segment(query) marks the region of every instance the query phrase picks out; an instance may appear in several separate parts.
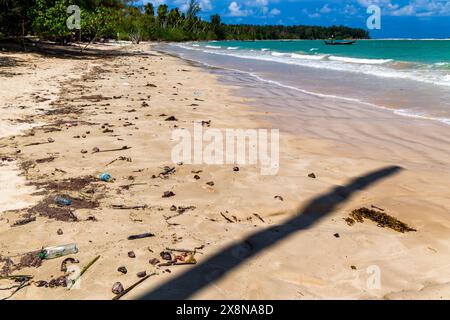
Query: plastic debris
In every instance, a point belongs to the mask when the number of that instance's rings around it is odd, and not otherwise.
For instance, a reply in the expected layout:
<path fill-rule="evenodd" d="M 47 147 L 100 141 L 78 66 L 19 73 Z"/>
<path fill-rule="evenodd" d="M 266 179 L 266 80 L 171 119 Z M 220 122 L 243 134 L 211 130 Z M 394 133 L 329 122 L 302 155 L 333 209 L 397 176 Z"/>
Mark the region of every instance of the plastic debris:
<path fill-rule="evenodd" d="M 75 254 L 79 252 L 78 251 L 76 244 L 69 244 L 65 245 L 58 246 L 43 248 L 39 253 L 39 258 L 49 260 L 47 259 L 52 259 L 60 257 L 71 254 Z"/>
<path fill-rule="evenodd" d="M 113 182 L 114 180 L 114 179 L 110 174 L 105 172 L 106 173 L 104 173 L 100 176 L 100 180 L 104 182 Z"/>
<path fill-rule="evenodd" d="M 70 206 L 72 204 L 72 200 L 67 197 L 60 196 L 56 196 L 54 200 L 57 205 L 62 206 Z"/>

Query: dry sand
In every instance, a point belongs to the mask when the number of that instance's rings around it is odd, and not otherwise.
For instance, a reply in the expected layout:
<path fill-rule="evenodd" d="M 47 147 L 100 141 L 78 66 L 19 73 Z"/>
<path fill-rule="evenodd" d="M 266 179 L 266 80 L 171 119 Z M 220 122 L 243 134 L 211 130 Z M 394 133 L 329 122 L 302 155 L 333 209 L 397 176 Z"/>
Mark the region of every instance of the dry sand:
<path fill-rule="evenodd" d="M 82 277 L 79 289 L 26 287 L 14 295 L 13 299 L 112 299 L 111 286 L 119 280 L 126 288 L 138 280 L 136 272 L 156 273 L 123 298 L 268 299 L 353 299 L 450 298 L 450 221 L 448 135 L 444 126 L 422 122 L 401 120 L 377 110 L 351 109 L 344 115 L 329 102 L 315 108 L 306 108 L 308 101 L 299 101 L 300 111 L 294 115 L 283 114 L 278 110 L 253 108 L 248 98 L 240 98 L 235 88 L 223 85 L 211 74 L 180 59 L 152 51 L 149 44 L 120 47 L 126 55 L 94 59 L 50 58 L 32 54 L 1 53 L 0 58 L 14 58 L 21 62 L 15 67 L 2 67 L 0 92 L 2 108 L 0 150 L 1 161 L 0 242 L 1 267 L 6 265 L 6 256 L 17 264 L 23 254 L 51 245 L 77 243 L 80 252 L 74 256 L 82 267 L 97 256 L 102 256 Z M 170 157 L 173 144 L 171 133 L 175 126 L 192 130 L 194 121 L 211 121 L 212 128 L 282 128 L 294 119 L 305 122 L 297 135 L 282 130 L 280 138 L 280 170 L 276 176 L 262 176 L 257 166 L 241 166 L 237 173 L 232 166 L 173 164 Z M 353 209 L 376 205 L 415 228 L 417 232 L 399 233 L 369 221 L 349 226 L 344 220 Z M 154 267 L 148 261 L 167 248 L 198 249 L 196 265 Z M 33 275 L 35 280 L 50 280 L 62 275 L 61 258 L 42 262 L 39 267 L 26 267 L 12 273 Z M 58 193 L 76 196 L 83 187 L 95 192 L 93 201 L 75 201 L 73 213 L 45 206 Z M 113 184 L 78 178 L 93 176 L 94 180 L 105 170 L 117 179 Z M 113 205 L 147 205 L 143 210 L 116 210 Z M 131 241 L 126 237 L 145 232 L 154 233 L 154 237 Z M 93 153 L 93 148 L 114 149 L 124 146 L 132 147 L 121 151 Z M 196 207 L 179 215 L 169 209 L 173 206 Z M 36 217 L 36 221 L 13 227 L 13 223 L 25 217 Z M 158 178 L 165 166 L 175 167 L 175 173 Z M 162 199 L 164 191 L 172 191 L 176 196 Z M 380 270 L 379 287 L 372 272 Z M 12 281 L 0 280 L 0 287 L 10 286 Z M 124 275 L 116 270 L 123 265 L 129 272 Z M 179 121 L 164 121 L 174 115 Z M 131 158 L 111 163 L 117 157 Z M 314 171 L 316 180 L 307 176 Z M 199 181 L 193 178 L 198 169 Z M 60 183 L 72 177 L 71 183 Z M 136 258 L 127 256 L 132 250 Z"/>

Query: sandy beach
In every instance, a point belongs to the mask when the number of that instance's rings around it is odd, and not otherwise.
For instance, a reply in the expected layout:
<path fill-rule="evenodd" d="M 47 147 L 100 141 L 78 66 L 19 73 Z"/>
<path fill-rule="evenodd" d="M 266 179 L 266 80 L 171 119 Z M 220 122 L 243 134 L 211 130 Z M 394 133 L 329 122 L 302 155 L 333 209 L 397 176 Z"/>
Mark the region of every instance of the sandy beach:
<path fill-rule="evenodd" d="M 89 57 L 53 56 L 30 53 L 0 52 L 0 61 L 9 61 L 0 67 L 0 275 L 32 275 L 31 284 L 14 294 L 10 299 L 113 299 L 112 286 L 118 281 L 126 288 L 140 279 L 136 274 L 145 271 L 150 277 L 121 299 L 130 299 L 446 299 L 450 299 L 450 204 L 448 187 L 450 158 L 448 125 L 427 120 L 406 118 L 381 109 L 366 108 L 347 102 L 295 93 L 290 98 L 280 88 L 266 84 L 265 93 L 251 81 L 235 86 L 221 70 L 211 70 L 156 50 L 150 42 L 137 45 L 95 45 Z M 172 135 L 174 129 L 193 130 L 195 122 L 203 123 L 204 129 L 280 129 L 279 172 L 275 175 L 262 175 L 258 165 L 220 165 L 173 163 L 170 155 L 175 144 Z M 78 286 L 70 290 L 54 281 L 66 273 L 60 269 L 63 258 L 48 260 L 34 259 L 42 247 L 76 243 L 79 251 L 72 266 L 82 268 L 95 258 L 101 256 L 82 276 Z M 389 214 L 417 231 L 401 233 L 366 219 L 351 225 L 346 221 L 353 209 L 368 208 Z M 187 260 L 186 251 L 195 251 L 195 264 L 164 265 L 163 251 Z M 62 208 L 54 204 L 55 195 L 65 195 L 74 200 L 70 206 Z M 129 241 L 128 236 L 149 233 L 154 236 Z M 107 171 L 115 182 L 105 182 L 98 178 Z M 15 284 L 9 279 L 1 279 L 0 288 Z M 12 290 L 1 290 L 0 298 L 9 296 Z M 118 267 L 126 267 L 127 273 L 119 272 Z M 37 286 L 40 280 L 52 285 Z"/>

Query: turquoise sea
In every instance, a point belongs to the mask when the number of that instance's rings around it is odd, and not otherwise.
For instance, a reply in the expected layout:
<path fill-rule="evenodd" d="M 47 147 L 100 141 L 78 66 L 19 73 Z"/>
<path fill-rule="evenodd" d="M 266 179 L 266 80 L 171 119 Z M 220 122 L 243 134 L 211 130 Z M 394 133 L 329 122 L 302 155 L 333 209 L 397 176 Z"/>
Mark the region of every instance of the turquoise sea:
<path fill-rule="evenodd" d="M 256 41 L 252 42 L 236 41 L 193 43 L 186 44 L 187 47 L 202 49 L 207 52 L 252 59 L 263 60 L 335 70 L 349 71 L 388 77 L 408 78 L 420 81 L 450 86 L 450 41 L 444 40 L 359 40 L 354 45 L 338 46 L 325 45 L 324 41 L 318 40 L 294 40 L 292 41 Z"/>
<path fill-rule="evenodd" d="M 359 40 L 354 45 L 334 46 L 327 45 L 321 40 L 285 40 L 283 41 L 227 41 L 193 42 L 170 44 L 165 48 L 188 59 L 194 60 L 210 66 L 219 67 L 247 73 L 257 80 L 280 84 L 287 89 L 302 90 L 307 93 L 331 97 L 341 97 L 355 101 L 392 109 L 397 113 L 407 116 L 426 118 L 450 124 L 450 40 Z"/>

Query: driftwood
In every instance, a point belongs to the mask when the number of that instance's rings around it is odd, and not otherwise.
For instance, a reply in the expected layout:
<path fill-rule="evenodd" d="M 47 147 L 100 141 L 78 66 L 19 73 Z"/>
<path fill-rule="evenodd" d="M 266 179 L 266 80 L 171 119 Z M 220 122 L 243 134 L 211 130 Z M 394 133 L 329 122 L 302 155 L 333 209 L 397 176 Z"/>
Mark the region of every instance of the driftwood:
<path fill-rule="evenodd" d="M 163 263 L 158 265 L 158 267 L 174 266 L 189 265 L 193 265 L 197 263 L 191 262 L 166 262 L 168 263 Z"/>
<path fill-rule="evenodd" d="M 254 214 L 255 218 L 256 217 L 264 223 L 265 223 L 265 222 L 261 216 L 259 214 L 255 213 Z"/>
<path fill-rule="evenodd" d="M 31 143 L 24 145 L 25 147 L 29 146 L 33 146 L 47 144 L 52 143 L 54 142 L 46 141 L 44 142 L 37 142 Z"/>
<path fill-rule="evenodd" d="M 118 186 L 123 189 L 128 190 L 132 187 L 135 186 L 143 185 L 147 185 L 147 183 L 134 183 L 125 185 Z"/>
<path fill-rule="evenodd" d="M 129 157 L 128 157 L 121 156 L 113 160 L 107 164 L 105 165 L 108 166 L 112 164 L 117 161 L 123 161 L 132 162 L 132 159 Z"/>
<path fill-rule="evenodd" d="M 32 275 L 24 280 L 17 286 L 10 287 L 12 288 L 16 288 L 9 296 L 2 299 L 2 300 L 6 300 L 10 298 L 19 291 L 24 288 L 30 285 L 31 283 Z"/>
<path fill-rule="evenodd" d="M 225 217 L 225 213 L 224 215 L 221 211 L 220 213 L 224 219 L 226 219 L 228 222 L 233 223 L 235 222 L 229 218 L 226 216 Z"/>
<path fill-rule="evenodd" d="M 114 209 L 127 210 L 132 210 L 145 209 L 149 207 L 146 205 L 137 205 L 133 206 L 119 205 L 112 205 L 113 210 Z"/>
<path fill-rule="evenodd" d="M 29 217 L 31 218 L 26 218 L 19 220 L 18 220 L 11 226 L 13 227 L 17 226 L 21 226 L 29 223 L 32 222 L 36 221 L 36 217 Z"/>
<path fill-rule="evenodd" d="M 92 153 L 99 153 L 110 152 L 126 150 L 131 149 L 131 147 L 126 146 L 122 146 L 124 147 L 112 149 L 98 150 L 97 150 Z"/>
<path fill-rule="evenodd" d="M 179 252 L 184 253 L 196 253 L 196 250 L 182 249 L 176 249 L 170 248 L 166 248 L 167 251 Z"/>
<path fill-rule="evenodd" d="M 145 234 L 133 235 L 130 236 L 126 239 L 130 240 L 134 240 L 146 238 L 155 236 L 154 234 L 150 233 L 143 233 Z"/>

